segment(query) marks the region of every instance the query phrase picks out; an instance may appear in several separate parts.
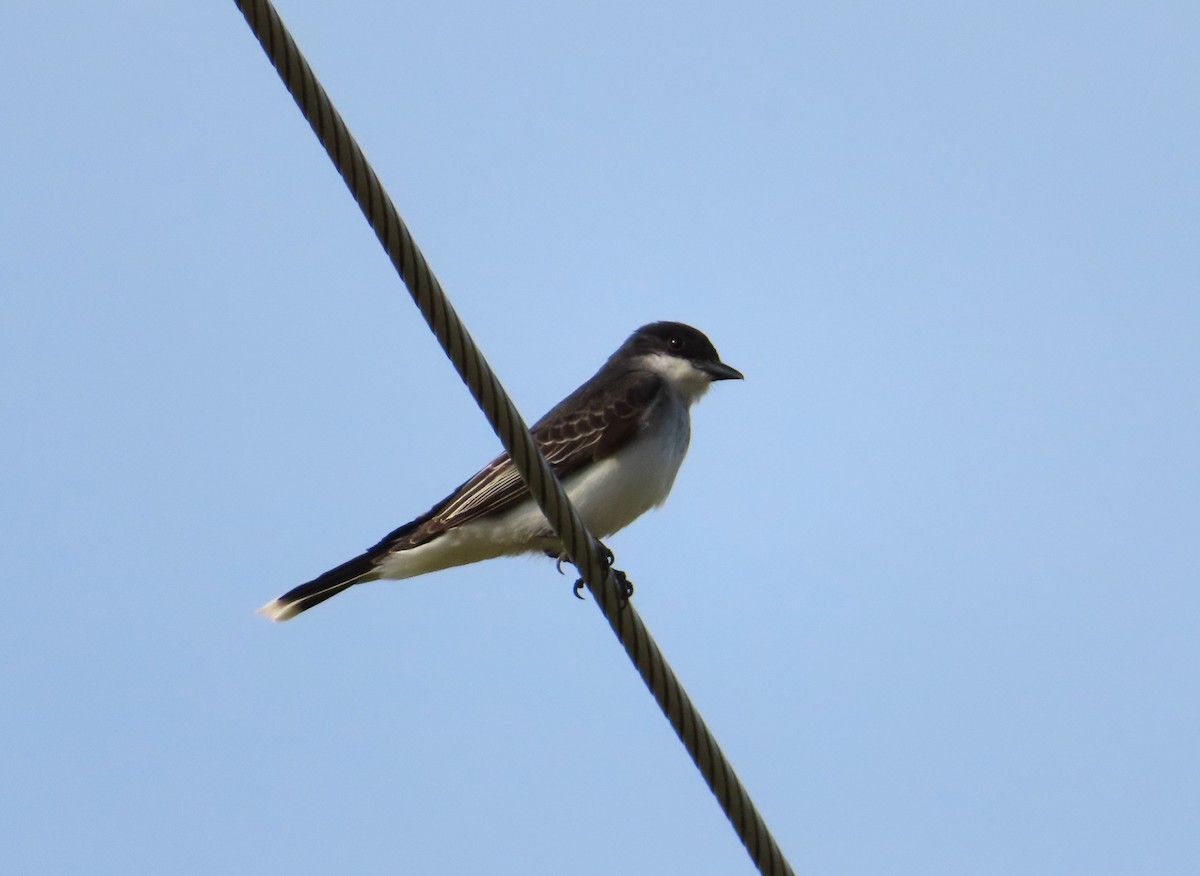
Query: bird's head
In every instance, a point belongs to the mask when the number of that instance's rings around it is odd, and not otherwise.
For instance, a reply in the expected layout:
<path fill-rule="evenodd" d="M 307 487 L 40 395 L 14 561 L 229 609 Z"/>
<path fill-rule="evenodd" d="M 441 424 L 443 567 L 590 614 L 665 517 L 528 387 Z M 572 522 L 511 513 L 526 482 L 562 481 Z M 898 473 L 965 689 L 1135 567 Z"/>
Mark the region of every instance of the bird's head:
<path fill-rule="evenodd" d="M 638 367 L 653 371 L 664 378 L 691 402 L 698 400 L 715 380 L 744 379 L 742 373 L 721 361 L 716 349 L 706 335 L 694 328 L 679 322 L 662 321 L 645 325 L 633 333 L 613 358 L 625 358 Z"/>

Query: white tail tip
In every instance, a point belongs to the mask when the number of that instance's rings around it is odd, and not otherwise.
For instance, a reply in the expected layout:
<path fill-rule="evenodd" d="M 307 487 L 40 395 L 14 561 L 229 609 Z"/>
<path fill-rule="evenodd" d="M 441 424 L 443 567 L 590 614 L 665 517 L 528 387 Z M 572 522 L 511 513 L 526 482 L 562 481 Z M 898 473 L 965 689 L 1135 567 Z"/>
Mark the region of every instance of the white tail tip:
<path fill-rule="evenodd" d="M 259 608 L 256 613 L 262 615 L 275 622 L 282 622 L 290 619 L 300 613 L 296 603 L 285 603 L 279 599 L 275 599 Z"/>

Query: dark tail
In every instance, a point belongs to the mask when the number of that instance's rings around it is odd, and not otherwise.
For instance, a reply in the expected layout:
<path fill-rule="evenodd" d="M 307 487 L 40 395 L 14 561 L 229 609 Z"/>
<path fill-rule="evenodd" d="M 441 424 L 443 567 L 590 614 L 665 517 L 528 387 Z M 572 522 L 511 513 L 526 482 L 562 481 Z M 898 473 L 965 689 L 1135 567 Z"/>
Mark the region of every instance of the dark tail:
<path fill-rule="evenodd" d="M 332 597 L 356 584 L 378 579 L 377 564 L 370 551 L 328 571 L 309 582 L 300 585 L 258 609 L 258 613 L 276 622 L 286 621 Z"/>

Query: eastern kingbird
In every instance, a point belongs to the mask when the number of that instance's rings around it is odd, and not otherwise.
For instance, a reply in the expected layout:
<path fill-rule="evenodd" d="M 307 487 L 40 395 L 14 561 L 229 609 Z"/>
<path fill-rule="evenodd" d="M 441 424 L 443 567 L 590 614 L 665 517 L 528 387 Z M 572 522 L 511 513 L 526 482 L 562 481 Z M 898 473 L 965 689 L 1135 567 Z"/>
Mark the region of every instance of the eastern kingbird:
<path fill-rule="evenodd" d="M 690 408 L 716 380 L 743 379 L 743 374 L 722 362 L 710 340 L 695 328 L 676 322 L 657 322 L 638 328 L 592 377 L 532 426 L 532 435 L 590 531 L 598 538 L 608 537 L 666 500 L 687 450 L 690 437 Z M 496 557 L 541 552 L 560 557 L 561 546 L 507 454 L 502 454 L 427 512 L 389 534 L 371 549 L 266 604 L 258 612 L 275 621 L 285 621 L 354 585 L 380 579 L 401 579 Z"/>

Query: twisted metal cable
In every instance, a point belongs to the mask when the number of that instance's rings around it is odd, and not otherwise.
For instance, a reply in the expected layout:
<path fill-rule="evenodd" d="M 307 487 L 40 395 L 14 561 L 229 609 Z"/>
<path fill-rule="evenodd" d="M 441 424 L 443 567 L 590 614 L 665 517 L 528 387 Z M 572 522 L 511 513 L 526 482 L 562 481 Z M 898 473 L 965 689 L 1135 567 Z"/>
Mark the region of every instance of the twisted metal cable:
<path fill-rule="evenodd" d="M 489 421 L 615 633 L 689 753 L 761 873 L 782 876 L 792 870 L 739 779 L 631 604 L 623 604 L 614 575 L 595 538 L 588 532 L 562 486 L 536 446 L 525 422 L 458 316 L 370 165 L 269 0 L 235 0 L 255 35 L 350 190 L 436 338 Z"/>

